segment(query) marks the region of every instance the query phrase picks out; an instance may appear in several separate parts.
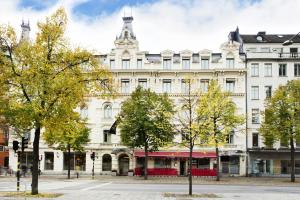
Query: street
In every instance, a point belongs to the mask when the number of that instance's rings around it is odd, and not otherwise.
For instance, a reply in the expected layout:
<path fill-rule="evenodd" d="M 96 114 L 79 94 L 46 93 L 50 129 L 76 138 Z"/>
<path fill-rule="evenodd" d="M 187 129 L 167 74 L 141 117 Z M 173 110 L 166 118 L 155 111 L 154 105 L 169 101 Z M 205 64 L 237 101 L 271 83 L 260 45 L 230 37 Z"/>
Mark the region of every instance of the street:
<path fill-rule="evenodd" d="M 64 180 L 50 179 L 41 179 L 39 185 L 39 191 L 42 193 L 61 193 L 64 195 L 55 199 L 66 200 L 73 200 L 78 199 L 91 200 L 98 199 L 137 200 L 144 200 L 148 199 L 155 200 L 163 199 L 167 200 L 178 199 L 198 199 L 196 198 L 188 198 L 164 197 L 164 193 L 187 193 L 188 189 L 188 184 L 174 184 L 166 183 L 162 184 L 158 183 L 147 183 L 143 182 L 139 183 L 136 182 L 132 183 L 128 182 L 123 183 L 117 180 L 109 181 L 101 180 L 79 179 Z M 229 185 L 221 184 L 217 185 L 211 184 L 202 184 L 200 185 L 194 185 L 193 190 L 194 194 L 215 194 L 222 198 L 218 198 L 216 199 L 233 200 L 245 199 L 252 200 L 268 200 L 266 199 L 275 200 L 286 200 L 284 199 L 293 200 L 299 200 L 300 192 L 299 185 L 295 186 L 272 186 L 266 185 L 262 186 L 244 185 Z M 15 191 L 16 183 L 11 179 L 5 179 L 0 182 L 0 191 Z M 26 179 L 21 184 L 21 190 L 24 191 L 24 189 L 30 190 L 30 179 Z M 17 199 L 15 198 L 0 197 L 0 199 Z M 200 198 L 203 199 L 215 199 L 213 198 Z"/>

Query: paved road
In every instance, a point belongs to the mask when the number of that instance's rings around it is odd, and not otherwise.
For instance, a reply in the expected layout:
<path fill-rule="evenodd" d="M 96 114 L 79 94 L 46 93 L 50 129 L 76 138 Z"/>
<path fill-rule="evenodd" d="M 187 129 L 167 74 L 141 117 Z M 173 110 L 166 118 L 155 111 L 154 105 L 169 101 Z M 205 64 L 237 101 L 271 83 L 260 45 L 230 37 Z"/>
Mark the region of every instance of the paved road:
<path fill-rule="evenodd" d="M 158 200 L 162 199 L 167 200 L 172 200 L 177 198 L 163 197 L 163 193 L 187 193 L 188 189 L 188 186 L 184 184 L 162 184 L 128 183 L 108 182 L 96 180 L 75 179 L 71 180 L 40 180 L 39 187 L 39 192 L 50 192 L 63 193 L 64 195 L 57 199 L 64 200 L 75 200 L 79 199 L 88 200 L 100 199 L 133 200 L 144 200 L 149 199 L 154 200 Z M 194 193 L 200 194 L 201 193 L 213 193 L 222 197 L 221 200 L 238 200 L 242 199 L 249 200 L 294 200 L 300 200 L 300 190 L 299 186 L 251 186 L 229 185 L 213 185 L 194 185 L 193 188 Z M 0 181 L 0 191 L 14 191 L 16 187 L 14 181 Z M 28 179 L 21 183 L 22 189 L 23 191 L 26 184 L 27 189 L 30 190 L 30 180 Z M 0 197 L 1 200 L 6 198 Z M 190 200 L 192 198 L 185 198 Z"/>

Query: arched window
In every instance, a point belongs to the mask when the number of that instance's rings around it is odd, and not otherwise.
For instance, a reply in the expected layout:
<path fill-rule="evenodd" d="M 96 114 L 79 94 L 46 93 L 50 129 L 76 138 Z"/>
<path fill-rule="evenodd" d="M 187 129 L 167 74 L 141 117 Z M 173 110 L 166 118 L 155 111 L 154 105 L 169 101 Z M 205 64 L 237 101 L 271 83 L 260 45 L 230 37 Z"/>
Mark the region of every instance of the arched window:
<path fill-rule="evenodd" d="M 111 171 L 112 165 L 112 160 L 111 155 L 107 154 L 104 154 L 102 158 L 102 171 Z"/>
<path fill-rule="evenodd" d="M 105 106 L 104 104 L 104 118 L 109 119 L 107 118 L 112 118 L 112 106 L 110 104 L 106 104 Z"/>

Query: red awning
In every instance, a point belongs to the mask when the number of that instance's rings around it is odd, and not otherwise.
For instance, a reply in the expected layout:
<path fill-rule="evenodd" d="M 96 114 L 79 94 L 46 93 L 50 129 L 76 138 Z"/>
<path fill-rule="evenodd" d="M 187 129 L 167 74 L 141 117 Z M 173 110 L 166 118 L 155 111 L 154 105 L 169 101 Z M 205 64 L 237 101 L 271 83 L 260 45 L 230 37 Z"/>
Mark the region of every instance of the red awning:
<path fill-rule="evenodd" d="M 160 151 L 158 152 L 149 152 L 148 155 L 150 157 L 171 157 L 188 158 L 189 156 L 189 152 L 174 152 Z M 216 158 L 216 153 L 214 152 L 193 152 L 192 157 L 195 158 Z M 135 157 L 145 157 L 145 152 L 143 151 L 135 151 L 134 154 Z"/>

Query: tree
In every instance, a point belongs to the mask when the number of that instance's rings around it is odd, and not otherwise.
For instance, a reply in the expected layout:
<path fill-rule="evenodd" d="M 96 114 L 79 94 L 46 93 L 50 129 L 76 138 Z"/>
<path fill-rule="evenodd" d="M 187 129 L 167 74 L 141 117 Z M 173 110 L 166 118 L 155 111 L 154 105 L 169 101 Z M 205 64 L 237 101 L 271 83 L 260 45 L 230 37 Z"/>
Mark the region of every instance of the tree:
<path fill-rule="evenodd" d="M 279 86 L 277 90 L 274 93 L 271 98 L 267 99 L 265 111 L 263 113 L 263 117 L 264 119 L 261 126 L 260 131 L 264 139 L 264 142 L 267 147 L 272 147 L 276 141 L 281 141 L 281 143 L 287 146 L 289 142 L 291 154 L 291 182 L 295 182 L 295 141 L 300 141 L 300 80 L 289 81 L 285 86 Z"/>
<path fill-rule="evenodd" d="M 86 128 L 85 121 L 80 118 L 78 113 L 74 112 L 75 111 L 71 111 L 62 119 L 63 114 L 59 112 L 59 116 L 56 118 L 52 118 L 50 123 L 48 122 L 44 132 L 43 136 L 46 142 L 51 146 L 62 151 L 68 151 L 68 179 L 70 179 L 70 175 L 71 165 L 70 161 L 71 155 L 71 149 L 74 151 L 80 152 L 84 150 L 84 145 L 89 142 L 89 137 L 90 129 Z M 64 120 L 58 123 L 57 120 Z"/>
<path fill-rule="evenodd" d="M 107 89 L 103 89 L 109 81 L 111 77 L 107 70 L 100 66 L 98 61 L 91 52 L 85 50 L 78 47 L 71 47 L 64 35 L 67 23 L 67 18 L 64 9 L 59 9 L 51 16 L 46 18 L 46 22 L 38 22 L 38 29 L 35 40 L 31 41 L 25 40 L 18 42 L 14 29 L 9 26 L 0 26 L 0 84 L 1 89 L 5 89 L 4 94 L 5 98 L 1 98 L 1 113 L 12 127 L 16 127 L 19 129 L 34 129 L 33 154 L 32 181 L 32 195 L 38 194 L 38 176 L 39 146 L 41 130 L 46 127 L 53 117 L 57 118 L 56 112 L 61 109 L 74 110 L 80 102 L 83 102 L 85 96 L 106 93 Z M 58 124 L 54 127 L 60 127 L 59 123 L 64 120 L 56 120 Z"/>
<path fill-rule="evenodd" d="M 192 156 L 195 145 L 199 145 L 205 142 L 202 137 L 205 132 L 207 125 L 205 119 L 200 119 L 197 115 L 196 108 L 200 97 L 200 93 L 196 91 L 192 91 L 192 85 L 193 81 L 189 78 L 185 78 L 186 89 L 186 93 L 181 99 L 181 103 L 178 110 L 178 116 L 176 120 L 177 124 L 177 131 L 182 137 L 182 141 L 178 144 L 185 147 L 189 149 L 189 171 L 188 175 L 189 187 L 189 195 L 192 195 Z M 174 143 L 177 144 L 179 143 Z"/>
<path fill-rule="evenodd" d="M 150 91 L 150 89 L 144 89 L 139 86 L 123 104 L 121 110 L 120 115 L 120 122 L 119 126 L 121 133 L 121 140 L 123 144 L 132 148 L 144 148 L 145 154 L 144 171 L 144 175 L 145 181 L 148 177 L 148 173 L 147 171 L 148 165 L 148 152 L 157 151 L 159 147 L 163 146 L 167 143 L 171 142 L 174 136 L 171 120 L 174 113 L 173 104 L 166 94 L 162 95 L 158 95 L 154 92 Z"/>
<path fill-rule="evenodd" d="M 216 180 L 218 181 L 220 180 L 219 169 L 219 161 L 220 163 L 219 154 L 219 146 L 225 142 L 231 132 L 245 121 L 243 115 L 237 115 L 236 112 L 237 109 L 235 104 L 230 97 L 230 93 L 226 92 L 222 92 L 221 89 L 216 80 L 211 80 L 208 88 L 208 92 L 202 95 L 199 101 L 197 111 L 198 118 L 206 121 L 207 128 L 205 134 L 203 134 L 203 138 L 206 143 L 214 145 L 216 153 L 217 161 L 217 176 Z"/>

